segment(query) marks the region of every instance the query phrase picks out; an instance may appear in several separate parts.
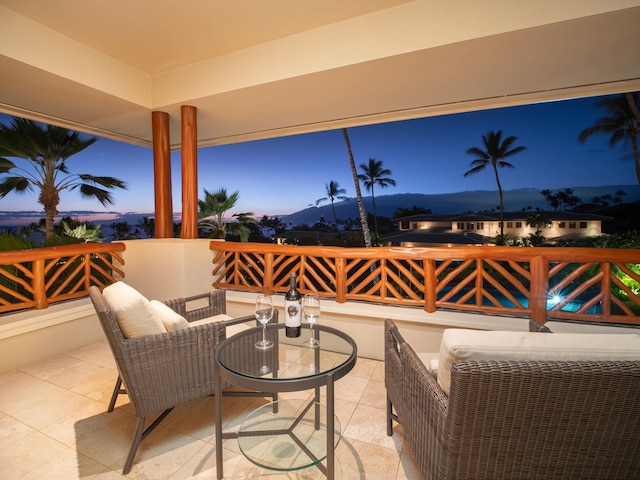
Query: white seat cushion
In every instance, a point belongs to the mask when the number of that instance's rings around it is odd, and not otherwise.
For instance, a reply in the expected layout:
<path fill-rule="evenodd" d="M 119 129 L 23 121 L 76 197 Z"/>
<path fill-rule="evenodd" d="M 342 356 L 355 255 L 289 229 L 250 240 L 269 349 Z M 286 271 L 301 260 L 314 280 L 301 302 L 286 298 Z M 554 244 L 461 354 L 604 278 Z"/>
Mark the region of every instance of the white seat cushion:
<path fill-rule="evenodd" d="M 140 293 L 132 287 L 121 281 L 119 281 L 106 287 L 103 291 L 103 295 L 114 314 L 122 332 L 125 338 L 131 338 L 157 334 L 167 332 L 160 317 L 152 307 L 149 301 Z"/>
<path fill-rule="evenodd" d="M 438 382 L 445 393 L 449 395 L 451 379 L 451 367 L 456 360 L 534 360 L 545 361 L 598 360 L 602 361 L 623 360 L 640 360 L 640 335 L 632 334 L 543 334 L 535 332 L 481 331 L 464 329 L 446 329 L 442 337 L 439 355 Z"/>
<path fill-rule="evenodd" d="M 220 314 L 192 322 L 189 323 L 189 326 L 194 326 L 201 325 L 213 322 L 229 320 L 233 318 L 226 314 Z M 227 338 L 235 334 L 250 328 L 251 327 L 243 323 L 232 325 L 226 327 L 225 334 Z"/>
<path fill-rule="evenodd" d="M 167 305 L 157 300 L 151 300 L 150 303 L 152 307 L 159 316 L 166 330 L 169 332 L 189 327 L 189 322 L 182 316 L 176 312 Z"/>

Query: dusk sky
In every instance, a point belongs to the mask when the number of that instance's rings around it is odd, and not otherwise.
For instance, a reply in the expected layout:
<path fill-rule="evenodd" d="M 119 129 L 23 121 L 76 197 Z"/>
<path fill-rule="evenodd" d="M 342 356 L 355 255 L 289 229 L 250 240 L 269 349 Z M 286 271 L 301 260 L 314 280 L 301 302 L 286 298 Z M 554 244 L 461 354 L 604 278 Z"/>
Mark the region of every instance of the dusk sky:
<path fill-rule="evenodd" d="M 384 167 L 390 169 L 397 186 L 376 191 L 376 196 L 399 193 L 451 193 L 470 190 L 496 190 L 495 179 L 490 168 L 466 178 L 462 175 L 469 169 L 472 157 L 465 152 L 470 146 L 482 147 L 482 135 L 491 130 L 503 130 L 503 138 L 512 135 L 518 137 L 515 144 L 527 147 L 525 151 L 509 158 L 515 169 L 500 169 L 500 177 L 504 191 L 526 187 L 553 190 L 579 186 L 633 185 L 637 183 L 629 145 L 609 147 L 607 137 L 594 137 L 582 145 L 576 140 L 580 131 L 590 126 L 604 113 L 595 107 L 595 98 L 574 100 L 442 116 L 348 129 L 357 167 L 372 157 L 383 161 Z M 325 184 L 334 179 L 353 198 L 355 194 L 346 148 L 340 129 L 325 132 L 200 149 L 198 155 L 199 197 L 205 188 L 211 191 L 224 186 L 230 193 L 239 189 L 240 201 L 229 214 L 251 211 L 256 215 L 280 216 L 303 209 L 326 195 Z M 68 161 L 70 172 L 114 176 L 127 182 L 128 191 L 115 190 L 115 205 L 104 209 L 96 200 L 82 199 L 77 192 L 64 192 L 59 208 L 60 212 L 78 210 L 132 212 L 153 212 L 153 157 L 150 149 L 99 139 L 94 145 Z M 0 201 L 0 211 L 42 210 L 35 192 L 22 195 L 13 193 Z M 172 152 L 174 211 L 180 211 L 180 152 Z M 0 115 L 0 122 L 7 124 L 11 117 Z"/>

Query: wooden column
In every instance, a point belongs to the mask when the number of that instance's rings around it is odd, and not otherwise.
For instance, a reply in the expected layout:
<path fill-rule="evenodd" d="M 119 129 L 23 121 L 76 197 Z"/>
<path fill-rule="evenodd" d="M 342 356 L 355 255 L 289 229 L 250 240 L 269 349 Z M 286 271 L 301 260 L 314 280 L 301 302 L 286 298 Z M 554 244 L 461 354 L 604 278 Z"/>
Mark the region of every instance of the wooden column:
<path fill-rule="evenodd" d="M 182 162 L 182 219 L 181 238 L 186 239 L 195 239 L 198 235 L 198 208 L 197 204 L 198 198 L 197 171 L 197 109 L 192 106 L 185 106 L 181 106 Z"/>
<path fill-rule="evenodd" d="M 169 238 L 173 237 L 173 217 L 170 151 L 169 116 L 167 112 L 155 111 L 152 114 L 153 150 L 154 164 L 154 186 L 155 208 L 155 238 Z"/>

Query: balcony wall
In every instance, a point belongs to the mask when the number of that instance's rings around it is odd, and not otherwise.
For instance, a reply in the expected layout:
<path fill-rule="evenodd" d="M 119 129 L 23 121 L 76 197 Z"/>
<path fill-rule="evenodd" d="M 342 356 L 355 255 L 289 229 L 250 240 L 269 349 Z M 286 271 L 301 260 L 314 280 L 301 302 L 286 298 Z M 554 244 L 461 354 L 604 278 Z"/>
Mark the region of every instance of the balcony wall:
<path fill-rule="evenodd" d="M 355 339 L 361 356 L 377 359 L 383 359 L 383 318 L 394 318 L 418 351 L 437 351 L 442 331 L 450 327 L 490 330 L 504 329 L 527 331 L 528 319 L 439 310 L 429 313 L 418 307 L 407 307 L 350 301 L 341 304 L 323 297 L 321 323 L 343 330 Z M 54 305 L 44 310 L 30 310 L 0 317 L 0 373 L 39 361 L 99 341 L 104 338 L 91 304 L 87 297 Z M 126 249 L 123 253 L 125 280 L 149 298 L 165 299 L 201 293 L 211 288 L 213 254 L 208 240 L 150 239 L 146 240 L 125 241 Z M 228 314 L 235 316 L 252 315 L 256 292 L 227 291 Z M 549 321 L 548 325 L 556 332 L 584 332 L 601 333 L 627 331 L 632 329 L 612 326 L 603 326 Z M 283 307 L 283 294 L 276 294 L 274 303 L 281 311 Z"/>

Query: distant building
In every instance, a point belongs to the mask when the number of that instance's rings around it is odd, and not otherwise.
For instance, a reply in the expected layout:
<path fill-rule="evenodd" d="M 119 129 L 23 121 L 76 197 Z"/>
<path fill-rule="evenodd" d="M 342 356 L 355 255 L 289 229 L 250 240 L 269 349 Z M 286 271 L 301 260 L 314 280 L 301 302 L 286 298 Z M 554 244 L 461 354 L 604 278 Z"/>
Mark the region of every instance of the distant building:
<path fill-rule="evenodd" d="M 457 215 L 444 215 L 422 214 L 393 219 L 398 231 L 384 236 L 379 240 L 390 245 L 415 246 L 483 245 L 489 243 L 490 238 L 498 236 L 500 232 L 499 212 L 473 213 Z M 613 218 L 594 214 L 559 211 L 544 212 L 552 226 L 541 228 L 542 234 L 550 244 L 563 240 L 571 240 L 602 235 L 602 222 L 613 220 Z M 519 212 L 503 212 L 504 234 L 525 238 L 534 233 L 537 228 L 527 225 L 527 218 L 536 211 L 523 211 Z"/>
<path fill-rule="evenodd" d="M 333 240 L 338 237 L 338 233 L 327 232 L 323 232 L 312 230 L 290 230 L 276 236 L 276 242 L 280 245 L 295 245 L 302 243 L 307 245 L 316 244 L 320 245 L 327 240 Z"/>

